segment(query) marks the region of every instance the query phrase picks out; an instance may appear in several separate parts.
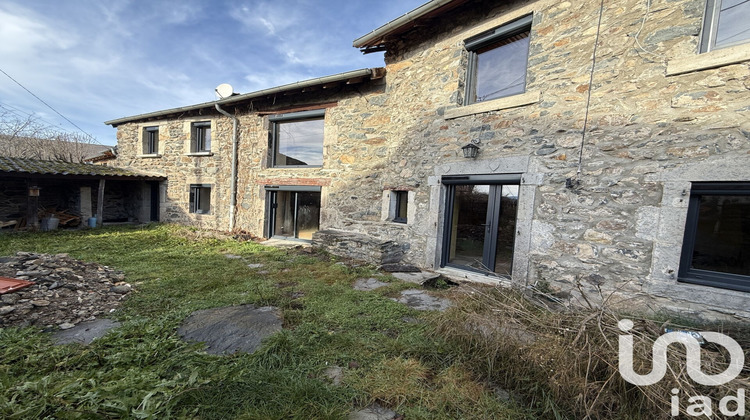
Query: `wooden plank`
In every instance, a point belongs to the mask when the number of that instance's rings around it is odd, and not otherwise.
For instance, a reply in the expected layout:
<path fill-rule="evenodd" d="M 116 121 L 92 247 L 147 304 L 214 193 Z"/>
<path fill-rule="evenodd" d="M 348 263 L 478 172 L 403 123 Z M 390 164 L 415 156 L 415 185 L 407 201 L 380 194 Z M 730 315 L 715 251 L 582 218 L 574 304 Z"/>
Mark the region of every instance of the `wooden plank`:
<path fill-rule="evenodd" d="M 274 111 L 270 111 L 258 112 L 258 116 L 259 115 L 263 116 L 268 115 L 284 114 L 287 113 L 298 112 L 310 110 L 314 110 L 333 107 L 337 106 L 337 102 L 328 103 L 311 105 L 290 108 L 286 108 L 281 110 Z"/>
<path fill-rule="evenodd" d="M 101 227 L 103 222 L 104 200 L 105 179 L 100 179 L 99 182 L 98 194 L 97 205 L 97 227 Z"/>

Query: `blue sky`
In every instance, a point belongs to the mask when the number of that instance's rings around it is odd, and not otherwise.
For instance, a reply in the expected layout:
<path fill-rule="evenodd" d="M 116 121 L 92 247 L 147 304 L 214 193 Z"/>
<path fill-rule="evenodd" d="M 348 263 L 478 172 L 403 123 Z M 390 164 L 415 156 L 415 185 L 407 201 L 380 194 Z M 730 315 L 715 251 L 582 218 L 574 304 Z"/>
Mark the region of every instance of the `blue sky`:
<path fill-rule="evenodd" d="M 67 1 L 51 0 L 3 0 L 0 5 L 0 68 L 103 144 L 115 145 L 116 130 L 104 125 L 103 121 L 152 111 L 214 100 L 213 88 L 222 83 L 230 83 L 239 94 L 302 80 L 358 69 L 384 65 L 382 53 L 364 55 L 351 46 L 354 39 L 423 4 L 427 0 L 389 0 L 367 1 L 325 0 L 178 1 L 86 0 Z M 19 115 L 33 114 L 47 123 L 67 131 L 78 130 L 0 72 L 0 106 Z"/>

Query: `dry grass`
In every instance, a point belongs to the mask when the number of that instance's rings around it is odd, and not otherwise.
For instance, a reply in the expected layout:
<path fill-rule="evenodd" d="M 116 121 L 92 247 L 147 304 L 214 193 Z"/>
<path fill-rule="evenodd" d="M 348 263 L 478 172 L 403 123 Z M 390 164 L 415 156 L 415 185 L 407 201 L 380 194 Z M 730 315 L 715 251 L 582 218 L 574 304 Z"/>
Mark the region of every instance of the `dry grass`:
<path fill-rule="evenodd" d="M 462 303 L 443 316 L 438 326 L 439 333 L 448 337 L 462 347 L 472 362 L 476 375 L 523 395 L 526 403 L 548 418 L 615 419 L 643 418 L 645 412 L 651 418 L 671 418 L 670 406 L 671 389 L 678 388 L 681 392 L 681 410 L 684 415 L 688 396 L 703 395 L 712 397 L 715 410 L 718 401 L 724 396 L 737 393 L 738 388 L 748 388 L 747 371 L 728 384 L 718 387 L 704 387 L 692 382 L 684 368 L 685 354 L 683 346 L 677 345 L 670 346 L 669 367 L 666 377 L 655 385 L 639 387 L 626 382 L 620 375 L 618 368 L 618 336 L 623 333 L 617 325 L 621 318 L 633 319 L 635 323 L 633 330 L 635 371 L 644 374 L 651 371 L 652 345 L 668 323 L 622 316 L 606 309 L 590 310 L 552 308 L 543 297 L 531 297 L 511 290 L 474 287 L 461 287 L 457 297 Z M 714 348 L 707 347 L 702 350 L 703 372 L 720 373 L 728 365 L 726 355 Z M 746 330 L 734 329 L 730 334 L 745 349 L 750 348 Z M 718 330 L 704 325 L 699 330 Z"/>

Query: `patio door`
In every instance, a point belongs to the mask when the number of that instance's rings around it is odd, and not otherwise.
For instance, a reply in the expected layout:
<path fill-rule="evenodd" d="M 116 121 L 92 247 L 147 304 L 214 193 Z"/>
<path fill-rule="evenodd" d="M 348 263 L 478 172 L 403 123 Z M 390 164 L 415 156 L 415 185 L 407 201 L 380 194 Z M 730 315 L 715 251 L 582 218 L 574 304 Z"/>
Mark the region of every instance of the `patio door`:
<path fill-rule="evenodd" d="M 512 272 L 513 250 L 515 238 L 517 209 L 520 183 L 520 175 L 484 175 L 443 177 L 442 182 L 447 188 L 442 259 L 441 265 L 510 277 Z"/>
<path fill-rule="evenodd" d="M 275 237 L 290 238 L 306 240 L 311 240 L 313 233 L 319 230 L 319 225 L 321 196 L 319 187 L 295 187 L 267 187 L 269 207 L 268 216 L 268 237 Z"/>

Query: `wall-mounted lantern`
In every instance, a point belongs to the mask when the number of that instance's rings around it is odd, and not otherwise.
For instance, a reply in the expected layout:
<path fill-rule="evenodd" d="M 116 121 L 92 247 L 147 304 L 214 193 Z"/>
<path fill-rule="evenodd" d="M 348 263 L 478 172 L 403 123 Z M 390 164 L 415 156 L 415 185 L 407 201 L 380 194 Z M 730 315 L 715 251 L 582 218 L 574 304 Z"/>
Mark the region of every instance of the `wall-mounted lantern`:
<path fill-rule="evenodd" d="M 28 195 L 31 197 L 39 197 L 40 193 L 40 188 L 37 186 L 30 186 L 28 189 Z"/>
<path fill-rule="evenodd" d="M 479 148 L 474 142 L 472 142 L 462 147 L 463 155 L 466 158 L 476 158 Z"/>

